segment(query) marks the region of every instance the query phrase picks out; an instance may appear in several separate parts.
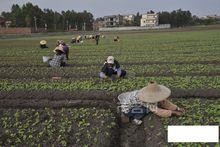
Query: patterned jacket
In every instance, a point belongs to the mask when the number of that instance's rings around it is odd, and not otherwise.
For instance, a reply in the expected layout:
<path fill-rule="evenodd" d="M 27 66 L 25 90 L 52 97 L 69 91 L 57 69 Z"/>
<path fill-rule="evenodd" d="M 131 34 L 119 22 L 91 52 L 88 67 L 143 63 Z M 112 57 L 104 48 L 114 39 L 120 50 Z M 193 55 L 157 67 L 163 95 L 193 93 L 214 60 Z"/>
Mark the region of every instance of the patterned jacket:
<path fill-rule="evenodd" d="M 60 67 L 61 66 L 61 62 L 63 62 L 64 58 L 64 54 L 59 55 L 55 54 L 52 60 L 49 61 L 49 65 L 52 67 Z"/>
<path fill-rule="evenodd" d="M 131 108 L 139 106 L 143 106 L 150 110 L 152 112 L 159 116 L 163 117 L 167 117 L 171 116 L 172 112 L 172 110 L 176 110 L 177 108 L 177 106 L 173 104 L 173 103 L 168 100 L 164 100 L 157 103 L 147 103 L 143 102 L 138 99 L 137 95 L 139 91 L 140 90 L 135 90 L 135 91 L 123 93 L 117 98 L 119 99 L 121 106 L 121 111 L 124 113 L 128 113 L 131 109 Z M 162 109 L 163 108 L 165 109 Z"/>

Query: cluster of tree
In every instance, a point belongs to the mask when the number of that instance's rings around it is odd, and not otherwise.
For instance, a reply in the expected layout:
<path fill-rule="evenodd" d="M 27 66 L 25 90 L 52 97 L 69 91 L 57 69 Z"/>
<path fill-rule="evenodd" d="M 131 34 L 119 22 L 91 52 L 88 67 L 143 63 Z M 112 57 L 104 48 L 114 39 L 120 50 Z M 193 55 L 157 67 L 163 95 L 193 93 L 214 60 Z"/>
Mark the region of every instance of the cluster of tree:
<path fill-rule="evenodd" d="M 11 7 L 11 12 L 2 12 L 1 15 L 8 20 L 12 21 L 11 27 L 23 27 L 42 28 L 46 28 L 50 31 L 65 30 L 73 29 L 82 30 L 86 29 L 87 30 L 91 30 L 92 28 L 93 19 L 93 15 L 90 13 L 86 11 L 82 12 L 69 11 L 63 11 L 60 13 L 51 9 L 45 9 L 43 10 L 36 5 L 33 5 L 33 4 L 29 2 L 20 7 L 19 5 L 15 4 Z"/>
<path fill-rule="evenodd" d="M 142 14 L 141 16 L 139 12 L 135 15 L 134 20 L 134 26 L 140 26 L 140 21 L 142 17 Z"/>
<path fill-rule="evenodd" d="M 180 9 L 178 10 L 176 10 L 169 13 L 170 12 L 160 12 L 159 15 L 159 24 L 171 24 L 172 27 L 181 27 L 186 26 L 194 24 L 193 23 L 192 15 L 190 11 L 183 11 Z"/>
<path fill-rule="evenodd" d="M 212 18 L 205 19 L 201 19 L 194 15 L 193 17 L 190 11 L 183 11 L 180 9 L 179 9 L 171 12 L 159 12 L 159 24 L 171 24 L 172 27 L 180 27 L 196 25 L 205 25 L 216 24 L 218 21 Z"/>
<path fill-rule="evenodd" d="M 15 4 L 11 7 L 11 12 L 2 12 L 1 15 L 7 20 L 12 21 L 11 27 L 31 27 L 36 29 L 39 28 L 47 28 L 48 31 L 60 31 L 72 29 L 81 30 L 93 30 L 93 23 L 94 19 L 92 14 L 86 11 L 82 12 L 76 12 L 73 10 L 63 11 L 60 13 L 51 9 L 42 9 L 35 5 L 29 2 L 20 7 L 19 5 Z M 201 19 L 196 16 L 192 16 L 191 11 L 183 11 L 179 9 L 171 12 L 159 12 L 159 24 L 171 24 L 172 27 L 181 27 L 193 25 L 205 25 L 218 23 L 220 21 L 212 18 L 205 19 Z M 140 26 L 140 22 L 142 15 L 138 12 L 135 16 L 133 22 L 124 24 L 130 26 Z M 95 20 L 103 21 L 103 18 L 98 18 Z M 155 13 L 152 10 L 146 13 Z"/>

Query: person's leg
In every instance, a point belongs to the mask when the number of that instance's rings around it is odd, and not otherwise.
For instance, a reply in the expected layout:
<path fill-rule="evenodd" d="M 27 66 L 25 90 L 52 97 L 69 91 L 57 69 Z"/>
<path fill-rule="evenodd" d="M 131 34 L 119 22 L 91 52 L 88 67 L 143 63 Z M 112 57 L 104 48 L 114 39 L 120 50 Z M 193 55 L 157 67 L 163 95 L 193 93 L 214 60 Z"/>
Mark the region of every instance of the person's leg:
<path fill-rule="evenodd" d="M 121 113 L 121 117 L 120 115 L 121 119 L 121 122 L 124 123 L 129 123 L 130 122 L 130 118 L 129 117 L 124 114 L 126 113 Z"/>
<path fill-rule="evenodd" d="M 120 77 L 124 78 L 126 75 L 126 71 L 125 70 L 121 70 L 121 76 Z"/>
<path fill-rule="evenodd" d="M 118 77 L 117 72 L 113 72 L 110 77 L 112 81 L 116 80 Z"/>
<path fill-rule="evenodd" d="M 101 79 L 105 79 L 107 76 L 106 77 L 105 73 L 101 72 L 100 71 L 99 76 Z"/>

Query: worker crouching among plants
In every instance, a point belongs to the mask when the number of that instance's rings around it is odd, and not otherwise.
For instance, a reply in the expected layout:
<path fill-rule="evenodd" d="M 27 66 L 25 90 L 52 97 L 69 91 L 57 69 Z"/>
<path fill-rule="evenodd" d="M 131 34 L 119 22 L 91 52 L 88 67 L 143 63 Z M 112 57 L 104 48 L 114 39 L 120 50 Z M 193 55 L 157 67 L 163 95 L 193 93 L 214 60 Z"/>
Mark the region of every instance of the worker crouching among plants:
<path fill-rule="evenodd" d="M 140 125 L 142 122 L 141 118 L 142 119 L 143 117 L 151 112 L 161 117 L 169 117 L 173 115 L 177 116 L 181 116 L 185 114 L 185 110 L 182 108 L 180 108 L 171 102 L 167 99 L 170 95 L 172 91 L 168 88 L 162 85 L 158 85 L 156 82 L 152 81 L 152 82 L 148 83 L 148 85 L 140 90 L 136 90 L 131 92 L 122 93 L 122 94 L 118 96 L 118 98 L 120 102 L 121 114 L 121 118 L 122 122 L 126 123 L 132 120 L 136 125 Z"/>
<path fill-rule="evenodd" d="M 62 67 L 66 66 L 66 63 L 64 62 L 65 56 L 65 51 L 64 51 L 62 46 L 59 46 L 54 49 L 55 54 L 53 58 L 48 61 L 50 67 Z"/>
<path fill-rule="evenodd" d="M 126 71 L 122 70 L 120 67 L 120 65 L 118 61 L 114 59 L 114 57 L 113 56 L 109 56 L 105 62 L 103 66 L 99 75 L 101 79 L 108 79 L 113 80 L 123 78 L 126 76 Z"/>
<path fill-rule="evenodd" d="M 45 40 L 41 40 L 40 43 L 40 48 L 43 49 L 48 48 L 47 43 L 47 41 Z"/>

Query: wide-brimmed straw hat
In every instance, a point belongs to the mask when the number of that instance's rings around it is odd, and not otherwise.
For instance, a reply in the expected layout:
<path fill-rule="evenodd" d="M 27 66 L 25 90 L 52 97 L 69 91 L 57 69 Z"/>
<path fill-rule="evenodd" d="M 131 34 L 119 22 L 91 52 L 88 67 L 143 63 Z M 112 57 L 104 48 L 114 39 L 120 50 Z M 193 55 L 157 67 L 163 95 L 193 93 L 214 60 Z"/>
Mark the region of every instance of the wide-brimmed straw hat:
<path fill-rule="evenodd" d="M 44 45 L 48 42 L 45 40 L 41 40 L 40 43 L 42 45 Z"/>
<path fill-rule="evenodd" d="M 54 52 L 59 51 L 64 52 L 63 47 L 61 46 L 57 46 L 54 50 Z"/>
<path fill-rule="evenodd" d="M 148 83 L 148 85 L 140 90 L 139 91 L 137 95 L 137 96 L 141 101 L 151 103 L 155 103 L 166 99 L 170 96 L 171 92 L 172 91 L 168 88 L 162 85 L 158 85 L 156 82 L 152 81 Z"/>
<path fill-rule="evenodd" d="M 107 59 L 107 63 L 112 64 L 114 64 L 114 57 L 113 56 L 109 56 Z"/>

